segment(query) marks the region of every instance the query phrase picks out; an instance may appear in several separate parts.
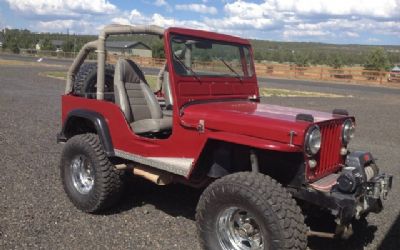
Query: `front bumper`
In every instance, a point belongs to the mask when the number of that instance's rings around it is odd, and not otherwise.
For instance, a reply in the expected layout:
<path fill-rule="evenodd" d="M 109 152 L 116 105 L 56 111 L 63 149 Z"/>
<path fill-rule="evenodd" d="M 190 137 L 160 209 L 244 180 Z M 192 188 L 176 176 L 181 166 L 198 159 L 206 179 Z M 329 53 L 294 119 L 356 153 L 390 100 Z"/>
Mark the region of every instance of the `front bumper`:
<path fill-rule="evenodd" d="M 337 223 L 341 225 L 348 225 L 354 218 L 358 219 L 363 216 L 365 216 L 370 212 L 379 213 L 382 209 L 382 199 L 386 199 L 392 185 L 392 176 L 384 174 L 379 174 L 369 181 L 361 184 L 356 192 L 352 193 L 344 193 L 334 188 L 329 192 L 323 192 L 310 187 L 298 190 L 293 194 L 295 198 L 308 202 L 317 206 L 328 210 L 338 219 Z"/>
<path fill-rule="evenodd" d="M 293 194 L 294 197 L 328 210 L 336 217 L 336 221 L 338 225 L 348 225 L 354 219 L 359 219 L 371 212 L 378 213 L 383 209 L 382 202 L 387 196 L 392 186 L 393 176 L 385 174 L 379 174 L 379 170 L 375 163 L 374 159 L 369 152 L 356 151 L 348 155 L 346 159 L 346 164 L 340 173 L 334 173 L 318 181 L 324 184 L 319 186 L 314 183 L 309 184 L 305 187 L 296 190 Z M 330 183 L 327 189 L 325 183 Z M 322 185 L 324 189 L 320 188 Z"/>

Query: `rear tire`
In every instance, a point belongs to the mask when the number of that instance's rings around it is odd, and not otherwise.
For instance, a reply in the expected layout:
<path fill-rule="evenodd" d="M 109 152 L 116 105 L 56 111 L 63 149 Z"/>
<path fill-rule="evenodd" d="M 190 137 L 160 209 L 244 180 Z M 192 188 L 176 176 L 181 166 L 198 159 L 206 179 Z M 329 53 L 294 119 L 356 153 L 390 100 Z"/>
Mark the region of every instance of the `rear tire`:
<path fill-rule="evenodd" d="M 81 66 L 75 78 L 73 91 L 75 95 L 92 99 L 96 99 L 97 83 L 97 63 L 86 63 Z M 114 72 L 115 70 L 114 65 L 109 64 L 105 64 L 105 84 L 104 88 L 105 98 L 107 100 L 113 101 L 114 97 L 113 96 L 113 86 Z"/>
<path fill-rule="evenodd" d="M 105 154 L 101 143 L 98 136 L 94 134 L 83 134 L 74 136 L 68 140 L 63 150 L 60 167 L 62 184 L 66 193 L 73 204 L 79 209 L 85 212 L 93 213 L 105 210 L 115 204 L 119 199 L 123 187 L 124 179 L 124 172 L 116 169 L 111 163 Z"/>
<path fill-rule="evenodd" d="M 299 207 L 289 193 L 279 184 L 268 176 L 257 173 L 242 172 L 229 175 L 217 180 L 208 187 L 206 189 L 202 195 L 198 204 L 196 216 L 198 232 L 201 244 L 204 249 L 219 249 L 223 250 L 238 249 L 306 249 L 307 244 L 306 227 L 304 223 L 304 218 Z"/>

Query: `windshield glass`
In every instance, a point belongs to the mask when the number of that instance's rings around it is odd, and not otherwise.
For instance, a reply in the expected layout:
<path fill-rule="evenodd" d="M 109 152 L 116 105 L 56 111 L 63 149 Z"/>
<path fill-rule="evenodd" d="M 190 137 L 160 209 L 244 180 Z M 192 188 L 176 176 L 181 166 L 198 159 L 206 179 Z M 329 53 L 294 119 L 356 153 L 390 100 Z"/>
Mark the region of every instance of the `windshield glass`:
<path fill-rule="evenodd" d="M 212 40 L 195 38 L 187 36 L 176 35 L 171 38 L 171 45 L 173 56 L 173 63 L 175 72 L 180 75 L 199 77 L 203 76 L 220 77 L 235 77 L 240 78 L 253 76 L 254 72 L 253 66 L 251 62 L 250 46 L 223 42 Z"/>

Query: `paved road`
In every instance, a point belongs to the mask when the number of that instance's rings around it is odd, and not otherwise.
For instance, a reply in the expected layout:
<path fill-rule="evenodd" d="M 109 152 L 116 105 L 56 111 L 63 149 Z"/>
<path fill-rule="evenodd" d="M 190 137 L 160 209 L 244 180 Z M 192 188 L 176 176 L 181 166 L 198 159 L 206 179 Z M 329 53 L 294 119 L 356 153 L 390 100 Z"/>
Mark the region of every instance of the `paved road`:
<path fill-rule="evenodd" d="M 180 185 L 159 187 L 141 180 L 134 180 L 127 190 L 121 203 L 118 207 L 106 214 L 100 215 L 90 215 L 79 212 L 67 199 L 60 184 L 58 166 L 62 146 L 55 143 L 55 136 L 60 128 L 60 96 L 64 88 L 64 81 L 38 76 L 40 72 L 49 70 L 49 68 L 31 67 L 0 66 L 0 249 L 24 248 L 29 249 L 82 249 L 86 248 L 143 249 L 199 249 L 195 232 L 194 211 L 200 192 Z M 262 102 L 327 111 L 336 108 L 346 108 L 357 117 L 357 134 L 351 148 L 370 150 L 379 159 L 378 163 L 383 171 L 394 173 L 396 177 L 393 190 L 385 204 L 386 208 L 381 214 L 373 214 L 368 217 L 368 224 L 361 227 L 350 241 L 335 241 L 324 239 L 310 239 L 310 249 L 365 249 L 400 249 L 400 188 L 398 181 L 400 170 L 398 161 L 400 137 L 400 94 L 394 91 L 383 92 L 360 88 L 315 87 L 308 85 L 299 87 L 343 93 L 354 96 L 350 98 L 264 98 Z M 278 82 L 268 82 L 268 86 L 284 86 Z M 298 88 L 295 83 L 284 85 L 291 89 Z"/>

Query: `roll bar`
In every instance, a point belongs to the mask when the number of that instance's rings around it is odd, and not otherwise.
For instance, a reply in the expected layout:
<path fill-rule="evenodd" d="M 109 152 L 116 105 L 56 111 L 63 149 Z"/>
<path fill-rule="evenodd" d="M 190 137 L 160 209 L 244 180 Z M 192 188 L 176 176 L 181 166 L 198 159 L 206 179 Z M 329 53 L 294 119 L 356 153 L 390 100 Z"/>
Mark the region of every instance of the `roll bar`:
<path fill-rule="evenodd" d="M 152 25 L 140 25 L 136 26 L 111 24 L 104 27 L 99 36 L 97 40 L 86 43 L 82 48 L 73 62 L 67 74 L 67 82 L 65 91 L 65 95 L 71 93 L 73 89 L 73 83 L 77 72 L 84 61 L 90 52 L 94 50 L 97 54 L 97 90 L 96 97 L 99 101 L 104 99 L 105 59 L 105 41 L 108 36 L 112 35 L 135 34 L 147 34 L 164 36 L 164 29 L 158 26 Z"/>

